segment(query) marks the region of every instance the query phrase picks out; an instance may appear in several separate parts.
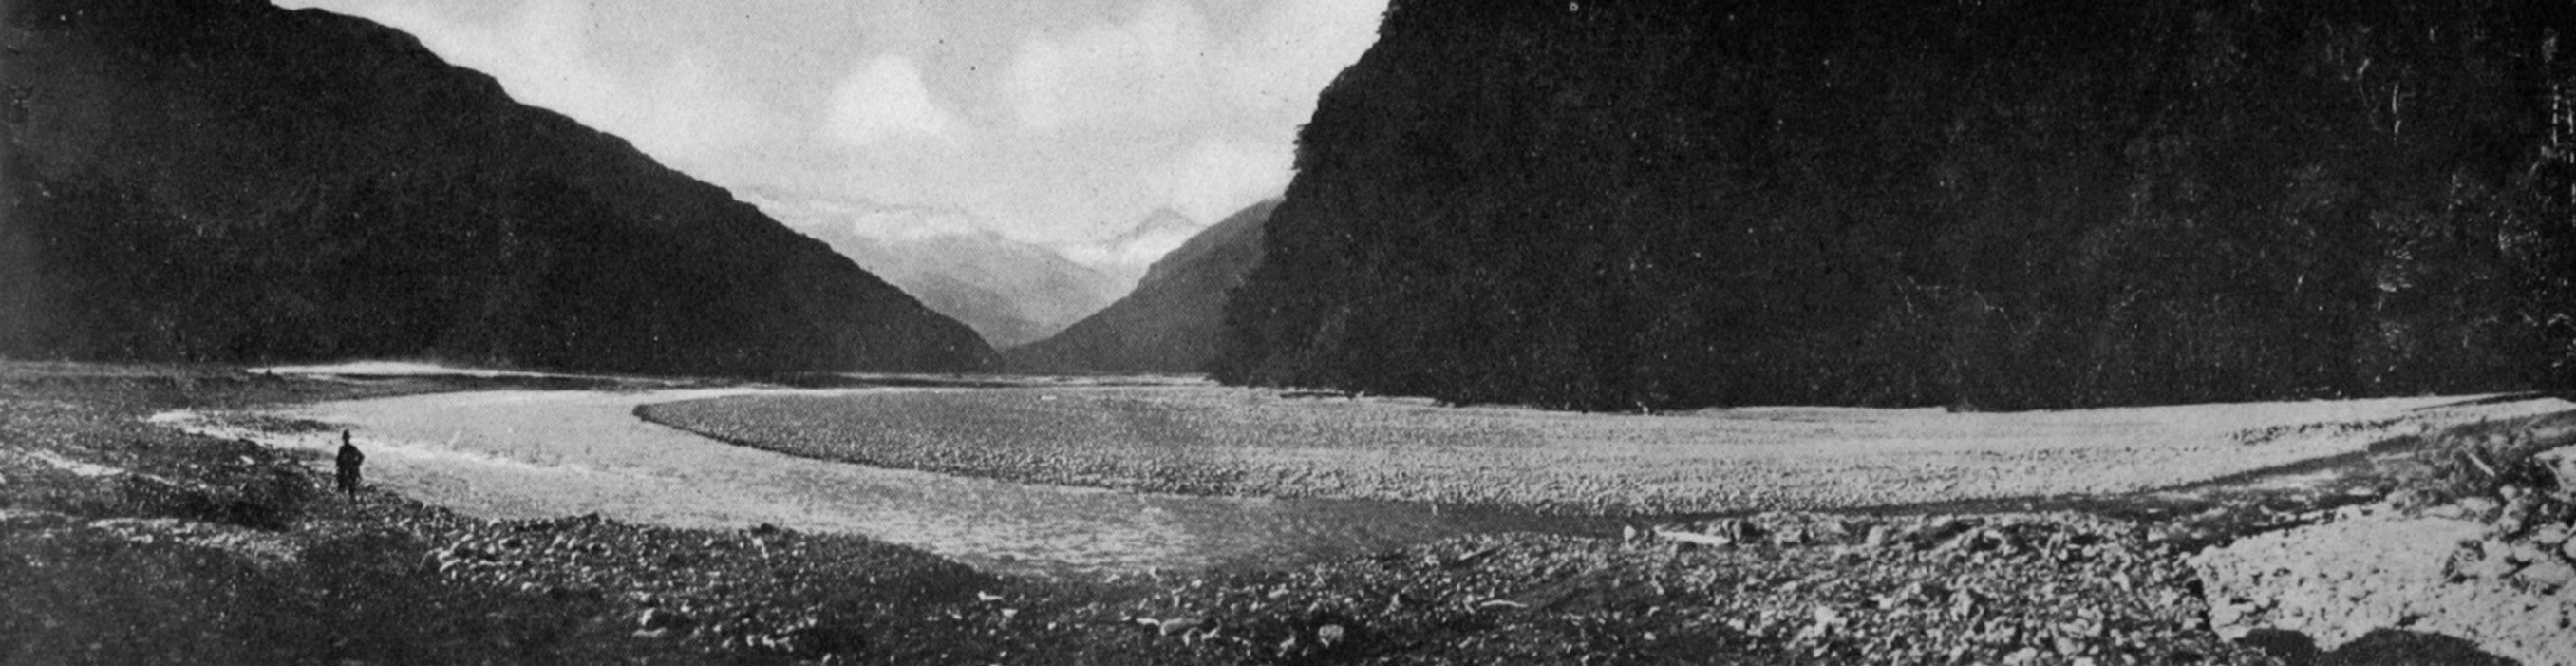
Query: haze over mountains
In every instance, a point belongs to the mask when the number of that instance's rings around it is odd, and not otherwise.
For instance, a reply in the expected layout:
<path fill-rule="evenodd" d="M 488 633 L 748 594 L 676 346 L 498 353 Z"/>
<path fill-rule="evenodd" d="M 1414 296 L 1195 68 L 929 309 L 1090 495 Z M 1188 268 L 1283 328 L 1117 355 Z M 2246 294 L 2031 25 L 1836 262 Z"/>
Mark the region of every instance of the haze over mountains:
<path fill-rule="evenodd" d="M 1104 241 L 1060 246 L 1060 251 L 1070 259 L 1099 269 L 1111 277 L 1116 293 L 1123 294 L 1131 292 L 1153 264 L 1209 227 L 1175 210 L 1163 208 L 1152 212 L 1130 229 Z"/>
<path fill-rule="evenodd" d="M 1194 236 L 1152 264 L 1133 291 L 1110 306 L 1046 340 L 1004 351 L 1007 365 L 1014 370 L 1054 372 L 1132 372 L 1199 373 L 1216 356 L 1227 295 L 1261 258 L 1262 226 L 1279 203 L 1272 199 L 1244 209 Z"/>
<path fill-rule="evenodd" d="M 746 198 L 801 233 L 827 242 L 837 251 L 944 314 L 965 322 L 998 349 L 1023 345 L 1054 334 L 1133 290 L 1154 262 L 1205 228 L 1172 209 L 1155 210 L 1126 232 L 1095 242 L 1046 245 L 1016 240 L 991 230 L 987 221 L 967 212 L 919 206 L 905 206 L 751 189 Z"/>
<path fill-rule="evenodd" d="M 408 35 L 369 22 L 315 11 L 289 12 L 256 0 L 28 0 L 7 5 L 6 201 L 0 201 L 0 355 L 43 358 L 220 361 L 409 357 L 498 365 L 633 372 L 744 373 L 816 370 L 960 370 L 982 367 L 994 354 L 974 333 L 713 186 L 664 168 L 623 141 L 512 100 L 488 76 L 447 65 Z"/>
<path fill-rule="evenodd" d="M 800 233 L 824 241 L 836 251 L 922 301 L 928 307 L 967 324 L 994 347 L 1004 348 L 1031 342 L 1054 333 L 1107 305 L 1121 293 L 1116 279 L 1098 269 L 1073 262 L 1052 249 L 1014 240 L 978 226 L 972 215 L 955 211 L 797 196 L 754 191 L 751 201 Z"/>

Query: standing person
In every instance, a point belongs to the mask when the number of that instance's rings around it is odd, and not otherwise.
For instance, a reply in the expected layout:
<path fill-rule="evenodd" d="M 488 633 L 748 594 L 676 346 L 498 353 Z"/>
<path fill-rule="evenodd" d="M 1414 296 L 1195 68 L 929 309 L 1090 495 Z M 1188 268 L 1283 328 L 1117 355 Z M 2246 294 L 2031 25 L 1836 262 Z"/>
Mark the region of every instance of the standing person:
<path fill-rule="evenodd" d="M 336 456 L 338 489 L 353 499 L 361 484 L 361 467 L 365 457 L 352 442 L 350 431 L 343 430 L 343 443 Z"/>

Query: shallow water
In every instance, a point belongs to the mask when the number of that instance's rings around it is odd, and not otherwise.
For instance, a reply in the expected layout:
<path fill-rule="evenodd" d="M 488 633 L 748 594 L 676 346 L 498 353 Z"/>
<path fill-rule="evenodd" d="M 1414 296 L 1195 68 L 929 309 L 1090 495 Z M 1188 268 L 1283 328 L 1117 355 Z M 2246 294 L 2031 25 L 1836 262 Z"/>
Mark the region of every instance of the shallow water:
<path fill-rule="evenodd" d="M 1552 518 L 1443 510 L 1421 503 L 1179 496 L 1016 483 L 814 460 L 731 445 L 637 419 L 631 412 L 640 404 L 739 394 L 839 395 L 906 388 L 824 389 L 725 388 L 645 391 L 486 391 L 311 404 L 271 413 L 349 427 L 367 458 L 367 480 L 425 502 L 488 518 L 538 518 L 596 513 L 630 522 L 697 528 L 740 528 L 765 523 L 806 531 L 852 533 L 916 547 L 990 570 L 1041 574 L 1284 565 L 1482 532 L 1519 530 L 1596 534 L 1616 527 L 1599 519 Z M 169 414 L 156 419 L 218 436 L 248 437 L 276 446 L 323 451 L 337 449 L 338 432 L 278 433 L 229 429 L 190 414 Z"/>

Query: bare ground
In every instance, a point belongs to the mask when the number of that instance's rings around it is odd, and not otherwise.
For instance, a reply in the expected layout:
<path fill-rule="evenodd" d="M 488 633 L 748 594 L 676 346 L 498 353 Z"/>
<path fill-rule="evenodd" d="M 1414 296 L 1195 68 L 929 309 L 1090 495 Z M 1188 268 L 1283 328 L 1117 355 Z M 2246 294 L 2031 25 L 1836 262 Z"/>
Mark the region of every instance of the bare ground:
<path fill-rule="evenodd" d="M 1663 415 L 1589 414 L 1506 408 L 1449 408 L 1409 400 L 1283 397 L 1276 391 L 1211 387 L 1126 387 L 811 395 L 747 395 L 644 405 L 639 416 L 734 443 L 804 456 L 993 478 L 1181 493 L 1428 501 L 1579 515 L 1661 515 L 1852 508 L 2011 498 L 2117 494 L 2167 488 L 2362 451 L 2373 442 L 2479 421 L 2576 409 L 2560 399 L 2426 398 L 2181 406 L 1999 414 L 1949 413 L 1935 409 L 1745 408 Z"/>
<path fill-rule="evenodd" d="M 2059 501 L 2081 513 L 1999 511 L 2000 506 L 1955 504 L 1839 515 L 1777 514 L 1640 525 L 1630 538 L 1593 539 L 1512 534 L 1469 537 L 1288 569 L 1051 582 L 981 573 L 922 553 L 854 537 L 767 529 L 670 529 L 585 517 L 519 521 L 477 520 L 379 493 L 352 500 L 321 492 L 307 462 L 273 449 L 190 436 L 140 423 L 149 413 L 489 386 L 438 382 L 348 383 L 248 378 L 221 370 L 10 367 L 0 385 L 0 586 L 13 592 L 0 614 L 0 662 L 15 663 L 1619 663 L 2463 663 L 2494 658 L 2457 637 L 2382 630 L 2333 648 L 2252 632 L 2239 642 L 2212 630 L 2207 581 L 2185 558 L 2247 536 L 2322 524 L 2351 506 L 2451 506 L 2498 490 L 2448 461 L 2461 445 L 2442 432 L 2354 452 L 2291 473 L 2339 480 L 2281 484 L 2265 473 L 2110 502 Z"/>

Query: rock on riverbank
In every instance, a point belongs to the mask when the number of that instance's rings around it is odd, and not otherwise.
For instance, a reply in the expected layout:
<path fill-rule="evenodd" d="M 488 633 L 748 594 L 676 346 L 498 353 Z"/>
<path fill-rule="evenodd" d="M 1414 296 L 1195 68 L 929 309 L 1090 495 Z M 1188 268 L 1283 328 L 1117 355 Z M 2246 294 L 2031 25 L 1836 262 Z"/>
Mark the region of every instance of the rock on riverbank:
<path fill-rule="evenodd" d="M 2461 637 L 2492 653 L 2528 664 L 2576 664 L 2576 571 L 2576 501 L 2576 487 L 2550 469 L 2559 457 L 2576 453 L 2573 445 L 2531 456 L 2528 450 L 2562 437 L 2566 419 L 2537 421 L 2518 447 L 2499 437 L 2500 446 L 2474 446 L 2443 452 L 2464 461 L 2471 485 L 2457 499 L 2436 503 L 2442 488 L 2405 490 L 2375 504 L 2337 509 L 2323 523 L 2252 536 L 2196 555 L 2190 560 L 2207 592 L 2210 626 L 2222 636 L 2237 640 L 2261 631 L 2287 631 L 2307 635 L 2318 649 L 2332 650 L 2381 630 L 2402 629 Z"/>

